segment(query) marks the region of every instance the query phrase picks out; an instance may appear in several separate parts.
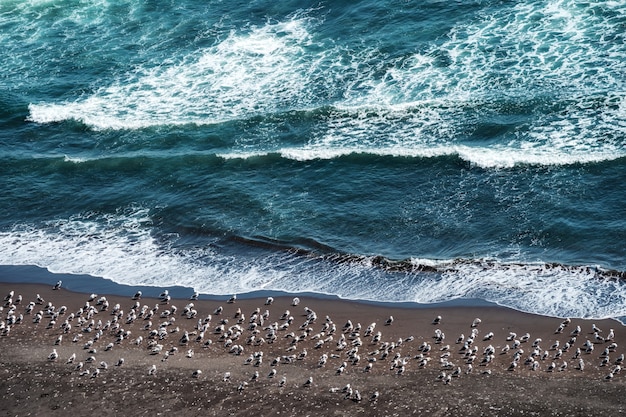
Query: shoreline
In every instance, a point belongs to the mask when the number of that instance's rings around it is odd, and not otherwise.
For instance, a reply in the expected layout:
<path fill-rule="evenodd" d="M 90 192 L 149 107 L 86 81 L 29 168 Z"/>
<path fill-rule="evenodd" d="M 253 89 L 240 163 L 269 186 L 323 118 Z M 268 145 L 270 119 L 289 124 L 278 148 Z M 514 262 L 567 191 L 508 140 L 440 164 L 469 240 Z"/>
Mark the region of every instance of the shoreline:
<path fill-rule="evenodd" d="M 33 284 L 52 285 L 61 279 L 65 289 L 78 293 L 89 294 L 93 292 L 117 296 L 124 296 L 133 291 L 140 290 L 147 297 L 158 297 L 165 287 L 121 284 L 105 278 L 82 274 L 54 273 L 36 265 L 0 265 L 0 283 Z M 507 309 L 523 313 L 545 317 L 560 318 L 566 318 L 559 316 L 546 316 L 531 312 L 516 309 L 483 299 L 465 298 L 426 304 L 414 302 L 390 302 L 359 299 L 346 299 L 330 294 L 308 292 L 292 293 L 274 290 L 258 290 L 252 292 L 237 294 L 240 299 L 256 299 L 269 297 L 291 297 L 295 296 L 355 303 L 389 308 L 412 309 L 425 309 L 459 307 L 486 307 Z M 194 292 L 192 288 L 183 286 L 169 286 L 167 288 L 173 299 L 186 299 Z M 225 294 L 221 295 L 200 293 L 200 299 L 205 300 L 220 301 L 232 294 Z M 619 325 L 626 326 L 626 317 L 603 317 L 595 320 L 615 320 Z"/>
<path fill-rule="evenodd" d="M 410 308 L 304 295 L 274 296 L 270 305 L 266 297 L 239 297 L 230 304 L 225 296 L 190 301 L 187 288 L 184 296 L 165 299 L 143 295 L 140 300 L 132 300 L 135 287 L 122 294 L 106 295 L 95 290 L 84 292 L 71 288 L 52 289 L 55 284 L 0 282 L 0 295 L 23 296 L 18 304 L 3 303 L 4 326 L 21 316 L 6 335 L 0 335 L 0 361 L 3 365 L 0 391 L 5 399 L 0 409 L 7 415 L 63 415 L 69 411 L 88 412 L 97 407 L 103 415 L 130 414 L 224 415 L 332 415 L 343 414 L 390 415 L 424 414 L 441 415 L 594 415 L 626 411 L 625 375 L 617 370 L 620 355 L 625 353 L 626 328 L 613 319 L 595 320 L 573 319 L 565 324 L 562 319 L 540 316 L 497 306 L 459 306 L 441 305 Z M 601 327 L 605 337 L 613 329 L 611 340 L 594 340 L 593 325 Z M 535 369 L 528 362 L 536 339 L 538 344 Z M 585 347 L 588 339 L 595 349 L 577 356 L 575 350 Z M 181 313 L 191 301 L 196 312 L 191 318 Z M 572 340 L 571 334 L 578 325 L 581 329 L 578 340 Z M 615 343 L 606 362 L 602 353 Z M 30 314 L 25 310 L 30 301 L 36 303 Z M 475 331 L 474 344 L 464 345 Z M 41 320 L 34 324 L 35 313 L 41 311 Z M 125 360 L 123 366 L 114 366 L 122 356 Z M 58 359 L 48 359 L 54 348 Z M 290 320 L 280 318 L 288 309 Z M 45 300 L 36 304 L 37 293 Z M 365 328 L 375 323 L 370 335 Z M 477 316 L 482 322 L 471 326 Z M 462 333 L 465 341 L 455 343 Z M 349 321 L 353 329 L 343 330 Z M 233 345 L 242 350 L 233 354 Z M 74 354 L 73 364 L 65 363 Z M 108 307 L 97 302 L 105 299 Z M 373 335 L 380 331 L 379 341 Z"/>
<path fill-rule="evenodd" d="M 83 274 L 53 273 L 44 268 L 33 265 L 0 265 L 0 282 L 52 285 L 61 279 L 64 288 L 74 292 L 88 294 L 94 292 L 111 295 L 126 295 L 132 291 L 141 290 L 146 297 L 157 297 L 166 287 L 121 284 L 105 278 Z M 236 295 L 241 299 L 249 299 L 264 298 L 269 296 L 278 297 L 289 297 L 298 296 L 340 301 L 352 302 L 369 305 L 386 306 L 392 308 L 403 308 L 416 309 L 438 307 L 474 307 L 478 306 L 491 307 L 506 307 L 481 299 L 459 299 L 436 303 L 423 304 L 415 302 L 390 302 L 355 299 L 344 299 L 336 295 L 312 292 L 305 292 L 293 293 L 276 290 L 259 290 Z M 192 288 L 183 286 L 168 286 L 167 288 L 172 297 L 178 299 L 186 299 L 194 292 Z M 200 298 L 204 300 L 221 300 L 233 294 L 222 294 L 224 295 L 200 293 Z"/>

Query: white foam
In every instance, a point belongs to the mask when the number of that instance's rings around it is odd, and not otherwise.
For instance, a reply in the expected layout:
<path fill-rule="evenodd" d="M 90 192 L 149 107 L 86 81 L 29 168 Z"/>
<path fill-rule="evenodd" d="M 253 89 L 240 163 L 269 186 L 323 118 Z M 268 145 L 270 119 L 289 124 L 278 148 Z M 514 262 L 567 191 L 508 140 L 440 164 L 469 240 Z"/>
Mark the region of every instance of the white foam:
<path fill-rule="evenodd" d="M 177 236 L 162 236 L 157 239 L 152 234 L 152 225 L 145 208 L 135 207 L 110 215 L 88 213 L 68 219 L 52 221 L 40 226 L 18 225 L 11 231 L 0 232 L 0 265 L 37 265 L 59 273 L 85 274 L 107 278 L 120 284 L 163 287 L 182 285 L 210 294 L 223 295 L 261 290 L 331 294 L 345 298 L 389 302 L 433 303 L 465 298 L 483 299 L 524 311 L 551 316 L 591 317 L 597 318 L 626 316 L 626 285 L 622 281 L 603 278 L 595 268 L 570 268 L 537 264 L 506 263 L 495 260 L 462 261 L 456 260 L 412 259 L 412 264 L 436 267 L 442 273 L 392 272 L 380 269 L 367 257 L 350 262 L 325 261 L 319 258 L 298 256 L 281 251 L 254 258 L 229 256 L 207 248 L 176 248 Z"/>
<path fill-rule="evenodd" d="M 302 91 L 307 82 L 303 77 L 310 69 L 310 62 L 304 59 L 303 47 L 311 41 L 306 28 L 308 19 L 295 17 L 283 22 L 268 22 L 263 26 L 231 32 L 225 39 L 213 46 L 179 57 L 174 56 L 164 62 L 150 62 L 134 70 L 112 84 L 103 86 L 92 94 L 75 100 L 58 103 L 32 103 L 29 107 L 29 120 L 39 123 L 46 123 L 73 120 L 80 121 L 96 129 L 135 129 L 158 125 L 209 124 L 287 109 L 307 99 Z"/>
<path fill-rule="evenodd" d="M 275 142 L 257 144 L 259 149 L 235 148 L 219 155 L 225 158 L 243 158 L 274 153 L 296 160 L 327 159 L 355 153 L 428 157 L 455 154 L 474 165 L 487 168 L 506 168 L 520 164 L 561 165 L 601 161 L 625 156 L 626 101 L 621 74 L 626 53 L 619 43 L 604 41 L 602 34 L 618 31 L 621 22 L 598 15 L 585 15 L 573 1 L 561 0 L 543 3 L 525 3 L 489 10 L 488 14 L 459 22 L 446 37 L 410 57 L 390 58 L 373 46 L 351 50 L 337 42 L 317 45 L 312 48 L 316 24 L 304 11 L 280 22 L 270 21 L 261 26 L 232 30 L 213 46 L 156 62 L 147 62 L 75 101 L 31 103 L 28 119 L 42 124 L 76 119 L 96 129 L 135 129 L 159 125 L 210 124 L 254 116 L 333 105 L 336 110 L 321 117 L 313 127 L 309 142 L 299 147 L 276 147 Z M 474 120 L 510 114 L 517 119 L 513 130 L 495 144 L 482 144 L 473 137 L 471 144 L 464 142 Z M 316 91 L 335 90 L 340 98 L 331 104 L 316 96 Z M 624 5 L 600 1 L 600 6 L 624 14 Z"/>

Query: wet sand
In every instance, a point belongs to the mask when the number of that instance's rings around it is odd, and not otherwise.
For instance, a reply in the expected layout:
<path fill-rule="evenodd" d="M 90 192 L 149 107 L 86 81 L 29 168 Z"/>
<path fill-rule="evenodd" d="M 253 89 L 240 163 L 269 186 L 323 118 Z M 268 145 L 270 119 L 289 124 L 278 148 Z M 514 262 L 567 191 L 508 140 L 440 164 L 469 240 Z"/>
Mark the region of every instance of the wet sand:
<path fill-rule="evenodd" d="M 277 297 L 269 305 L 266 298 L 239 300 L 203 300 L 143 298 L 134 301 L 132 292 L 126 296 L 98 294 L 90 301 L 90 295 L 33 284 L 0 283 L 0 301 L 13 290 L 12 303 L 2 300 L 5 330 L 0 331 L 1 415 L 65 415 L 69 412 L 105 415 L 367 415 L 391 416 L 395 415 L 472 416 L 538 415 L 586 416 L 626 412 L 624 373 L 617 368 L 626 340 L 626 328 L 614 320 L 572 320 L 563 326 L 564 319 L 536 316 L 498 307 L 393 308 L 385 305 L 302 297 L 294 307 L 293 297 Z M 196 312 L 183 312 L 190 302 Z M 603 330 L 595 336 L 592 325 Z M 30 302 L 36 303 L 30 312 L 26 312 Z M 577 325 L 581 333 L 572 340 Z M 465 342 L 476 332 L 471 345 Z M 37 304 L 37 293 L 45 300 Z M 48 358 L 55 349 L 57 359 Z M 606 341 L 612 327 L 614 336 Z M 472 327 L 475 317 L 481 322 Z M 374 322 L 373 332 L 366 330 Z M 287 319 L 280 318 L 288 309 Z"/>

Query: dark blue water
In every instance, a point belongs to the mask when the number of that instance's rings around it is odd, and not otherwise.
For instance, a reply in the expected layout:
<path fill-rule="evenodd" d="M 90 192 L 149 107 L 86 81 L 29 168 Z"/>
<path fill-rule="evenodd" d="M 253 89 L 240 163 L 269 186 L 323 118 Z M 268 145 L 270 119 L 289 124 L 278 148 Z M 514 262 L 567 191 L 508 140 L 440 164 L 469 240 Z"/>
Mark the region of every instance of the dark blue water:
<path fill-rule="evenodd" d="M 626 207 L 626 6 L 618 2 L 536 1 L 522 3 L 497 1 L 449 2 L 369 1 L 317 3 L 309 8 L 300 2 L 94 1 L 0 2 L 0 40 L 5 57 L 0 63 L 0 265 L 37 265 L 55 272 L 104 277 L 120 284 L 191 287 L 207 294 L 227 294 L 260 291 L 310 292 L 386 302 L 439 302 L 457 299 L 482 299 L 541 314 L 588 317 L 626 316 Z"/>

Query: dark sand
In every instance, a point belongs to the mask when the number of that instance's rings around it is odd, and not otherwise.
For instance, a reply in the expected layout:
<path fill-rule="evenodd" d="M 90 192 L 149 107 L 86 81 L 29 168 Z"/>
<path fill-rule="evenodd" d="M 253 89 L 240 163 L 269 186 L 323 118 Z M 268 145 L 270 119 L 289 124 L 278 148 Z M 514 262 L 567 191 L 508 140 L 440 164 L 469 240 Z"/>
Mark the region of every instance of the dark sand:
<path fill-rule="evenodd" d="M 8 416 L 39 415 L 161 415 L 193 416 L 200 415 L 357 415 L 404 416 L 408 415 L 455 416 L 559 415 L 566 416 L 620 415 L 626 411 L 626 386 L 623 372 L 614 372 L 619 354 L 625 353 L 626 329 L 614 320 L 573 320 L 559 333 L 555 333 L 563 319 L 536 316 L 496 307 L 391 308 L 386 306 L 301 297 L 299 305 L 292 306 L 292 297 L 277 297 L 271 305 L 265 305 L 265 298 L 234 301 L 193 301 L 196 318 L 186 318 L 181 313 L 190 300 L 139 299 L 139 307 L 159 308 L 150 321 L 138 316 L 131 324 L 126 320 L 135 302 L 128 296 L 105 296 L 109 306 L 105 311 L 96 303 L 102 294 L 89 303 L 97 313 L 89 318 L 86 310 L 78 314 L 90 295 L 40 285 L 0 283 L 0 300 L 13 289 L 13 302 L 22 294 L 22 301 L 13 309 L 3 300 L 2 318 L 7 323 L 9 314 L 24 318 L 0 339 L 0 373 L 1 413 Z M 229 352 L 225 337 L 213 331 L 225 319 L 225 332 L 237 324 L 236 309 L 245 315 L 238 338 L 231 336 L 232 344 L 244 347 L 240 356 Z M 455 343 L 460 334 L 471 336 L 473 319 L 482 318 L 472 348 L 477 348 L 472 371 L 468 374 L 467 356 L 461 351 L 463 343 Z M 261 315 L 268 309 L 270 317 L 262 323 L 256 318 L 256 340 L 264 338 L 266 342 L 249 341 L 251 315 L 258 308 Z M 536 338 L 542 338 L 536 371 L 525 363 L 534 349 L 531 345 Z M 550 347 L 558 340 L 562 349 L 577 325 L 583 329 L 570 348 L 563 352 Z M 196 342 L 198 320 L 202 319 L 212 316 L 202 342 Z M 597 341 L 591 328 L 596 323 L 605 338 L 613 327 L 614 341 Z M 370 323 L 377 323 L 374 332 L 382 332 L 380 343 L 364 334 Z M 46 300 L 27 315 L 26 307 L 38 294 Z M 46 310 L 49 301 L 57 312 L 65 305 L 68 310 L 54 319 Z M 163 339 L 150 338 L 150 332 L 166 322 Z M 496 350 L 490 363 L 480 365 L 490 344 Z M 279 319 L 286 309 L 294 319 L 287 329 L 280 328 L 286 321 Z M 262 364 L 245 364 L 247 358 L 262 351 Z M 348 320 L 362 328 L 352 334 L 342 330 Z M 316 313 L 317 319 L 305 325 L 305 306 Z M 321 331 L 329 319 L 336 325 L 335 333 Z M 618 345 L 608 353 L 608 363 L 603 366 L 603 351 L 613 343 Z M 277 325 L 275 342 L 270 343 L 268 326 Z M 121 307 L 116 331 L 113 313 L 116 303 Z M 439 379 L 442 372 L 452 375 L 459 366 L 461 376 Z M 578 370 L 579 360 L 573 358 L 578 347 L 585 369 Z M 511 331 L 517 334 L 519 348 L 507 339 Z M 349 357 L 355 338 L 359 337 L 362 345 Z M 161 352 L 152 354 L 149 343 L 162 345 Z M 593 342 L 593 352 L 585 354 L 585 340 Z M 509 370 L 516 351 L 520 358 L 514 370 Z M 32 322 L 38 311 L 44 314 L 38 325 Z M 187 330 L 191 341 L 181 345 L 181 338 Z M 445 340 L 435 340 L 437 329 L 445 333 Z M 337 344 L 343 334 L 347 346 L 340 350 Z M 61 326 L 74 313 L 66 333 Z M 384 358 L 384 345 L 396 344 Z M 47 359 L 54 348 L 58 353 L 58 360 Z M 93 376 L 103 360 L 109 366 Z M 174 305 L 177 313 L 160 317 Z M 419 350 L 424 343 L 431 345 L 429 353 Z M 323 354 L 328 356 L 325 366 L 318 366 Z M 119 341 L 120 330 L 131 334 Z M 316 342 L 333 336 L 317 349 Z M 221 315 L 213 314 L 218 306 L 224 307 Z M 394 318 L 392 325 L 384 325 L 391 314 Z M 347 363 L 341 375 L 337 371 L 343 362 Z M 115 366 L 119 358 L 125 358 L 123 366 Z M 433 324 L 434 317 L 441 315 L 441 323 Z M 507 343 L 511 348 L 507 353 L 500 352 Z M 373 365 L 369 373 L 364 371 L 368 362 Z M 267 377 L 272 368 L 277 372 L 273 378 Z M 78 362 L 83 362 L 83 370 L 75 370 Z M 369 400 L 375 391 L 379 393 L 377 400 Z M 198 369 L 203 372 L 196 378 L 191 375 Z M 87 341 L 94 341 L 91 349 L 85 348 Z M 65 363 L 75 353 L 74 364 Z M 520 341 L 528 331 L 529 342 Z M 302 338 L 296 343 L 289 333 Z M 96 358 L 92 364 L 85 361 L 91 356 Z M 482 340 L 492 331 L 492 340 Z M 553 361 L 557 369 L 547 371 Z M 153 364 L 157 372 L 148 375 Z M 349 383 L 352 391 L 342 392 Z M 173 347 L 178 350 L 164 358 Z M 54 345 L 60 334 L 63 341 Z M 420 366 L 421 357 L 429 358 Z M 191 348 L 194 357 L 186 357 Z M 284 376 L 286 384 L 278 386 Z M 304 386 L 310 376 L 313 382 Z M 270 364 L 277 357 L 278 365 Z M 224 381 L 226 371 L 231 377 Z"/>

